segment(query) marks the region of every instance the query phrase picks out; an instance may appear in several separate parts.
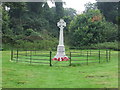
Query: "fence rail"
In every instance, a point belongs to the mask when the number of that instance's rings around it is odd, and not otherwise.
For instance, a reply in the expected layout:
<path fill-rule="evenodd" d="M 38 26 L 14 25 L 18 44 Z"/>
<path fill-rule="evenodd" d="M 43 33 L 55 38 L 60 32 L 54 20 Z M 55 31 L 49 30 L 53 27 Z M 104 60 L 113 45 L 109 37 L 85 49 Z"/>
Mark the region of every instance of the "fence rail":
<path fill-rule="evenodd" d="M 43 52 L 32 50 L 28 51 L 28 50 L 23 51 L 21 50 L 16 49 L 18 50 L 11 50 L 11 59 L 12 61 L 21 62 L 26 62 L 31 63 L 29 64 L 36 63 L 43 64 L 52 66 L 51 61 L 50 63 L 51 59 L 51 56 L 52 52 L 51 51 L 49 52 Z"/>
<path fill-rule="evenodd" d="M 74 64 L 79 64 L 86 63 L 88 65 L 90 63 L 94 63 L 109 62 L 111 58 L 111 50 L 107 49 L 106 50 L 102 50 L 98 49 L 99 50 L 80 50 L 75 52 L 71 51 L 72 52 L 67 52 L 67 56 L 69 57 L 69 66 L 73 65 Z M 32 50 L 28 51 L 28 50 L 23 51 L 16 49 L 18 50 L 13 50 L 12 48 L 11 53 L 11 59 L 12 61 L 21 62 L 29 62 L 30 64 L 35 63 L 44 64 L 52 66 L 54 64 L 60 62 L 58 61 L 54 63 L 52 62 L 53 54 L 54 54 L 56 53 L 49 51 L 51 52 L 46 51 L 48 52 L 44 52 Z"/>
<path fill-rule="evenodd" d="M 88 51 L 84 50 L 81 50 L 82 54 L 83 55 L 78 55 L 80 52 L 74 52 L 70 52 L 70 57 L 71 55 L 72 59 L 70 59 L 70 65 L 77 63 L 80 64 L 81 63 L 85 63 L 85 61 L 88 66 L 89 63 L 93 63 L 93 61 L 95 61 L 99 63 L 104 62 L 104 61 L 109 62 L 111 58 L 111 50 L 107 49 L 106 50 L 102 50 L 98 49 L 100 50 L 95 50 L 95 52 L 91 50 L 86 50 Z M 77 56 L 78 59 L 76 59 Z M 77 54 L 75 53 L 79 53 Z"/>

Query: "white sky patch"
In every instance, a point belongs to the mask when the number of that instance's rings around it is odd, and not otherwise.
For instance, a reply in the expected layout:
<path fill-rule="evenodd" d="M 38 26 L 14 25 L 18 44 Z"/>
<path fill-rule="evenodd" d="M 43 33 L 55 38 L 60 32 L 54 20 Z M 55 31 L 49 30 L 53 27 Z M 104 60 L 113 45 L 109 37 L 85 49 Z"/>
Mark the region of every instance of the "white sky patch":
<path fill-rule="evenodd" d="M 47 1 L 49 6 L 51 7 L 55 7 L 55 3 L 54 5 L 51 1 Z"/>
<path fill-rule="evenodd" d="M 76 10 L 78 14 L 79 13 L 82 13 L 85 9 L 84 4 L 89 3 L 87 2 L 95 3 L 97 1 L 95 0 L 62 0 L 67 3 L 64 5 L 63 6 L 63 7 L 68 8 L 72 8 Z M 52 4 L 49 0 L 48 3 L 50 7 L 54 6 L 56 5 Z"/>
<path fill-rule="evenodd" d="M 8 11 L 10 10 L 10 7 L 5 6 L 5 10 Z"/>

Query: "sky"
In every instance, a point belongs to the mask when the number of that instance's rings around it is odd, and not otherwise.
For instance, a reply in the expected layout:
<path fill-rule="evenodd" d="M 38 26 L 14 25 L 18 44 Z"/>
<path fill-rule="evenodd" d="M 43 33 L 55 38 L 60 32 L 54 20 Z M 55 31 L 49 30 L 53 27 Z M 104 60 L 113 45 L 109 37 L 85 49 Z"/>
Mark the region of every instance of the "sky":
<path fill-rule="evenodd" d="M 64 0 L 62 1 L 67 2 L 65 3 L 67 4 L 62 7 L 69 8 L 74 8 L 77 12 L 78 14 L 82 13 L 85 9 L 84 4 L 89 3 L 87 2 L 95 3 L 97 1 L 95 0 Z M 48 3 L 50 7 L 54 6 L 49 0 Z"/>

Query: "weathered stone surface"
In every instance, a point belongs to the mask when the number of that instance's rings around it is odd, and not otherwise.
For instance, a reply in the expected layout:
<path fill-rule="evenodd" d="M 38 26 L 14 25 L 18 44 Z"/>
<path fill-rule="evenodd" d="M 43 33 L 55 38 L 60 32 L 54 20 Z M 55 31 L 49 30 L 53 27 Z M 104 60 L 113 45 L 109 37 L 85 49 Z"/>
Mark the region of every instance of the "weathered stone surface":
<path fill-rule="evenodd" d="M 64 40 L 63 35 L 63 29 L 66 25 L 66 24 L 63 19 L 59 19 L 61 20 L 57 23 L 57 25 L 60 29 L 59 43 L 58 47 L 57 48 L 57 54 L 56 55 L 52 60 L 65 61 L 69 60 L 68 59 L 68 58 L 65 54 Z"/>

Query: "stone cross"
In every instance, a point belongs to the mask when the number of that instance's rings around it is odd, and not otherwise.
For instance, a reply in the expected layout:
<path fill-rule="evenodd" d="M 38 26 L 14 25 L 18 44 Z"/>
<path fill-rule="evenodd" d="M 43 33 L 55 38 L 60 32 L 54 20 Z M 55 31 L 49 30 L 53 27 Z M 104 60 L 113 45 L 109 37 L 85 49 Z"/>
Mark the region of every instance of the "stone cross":
<path fill-rule="evenodd" d="M 66 25 L 66 23 L 63 19 L 59 19 L 61 20 L 57 23 L 57 25 L 60 29 L 59 43 L 58 47 L 57 48 L 57 53 L 55 57 L 54 56 L 53 60 L 63 61 L 67 61 L 68 59 L 68 58 L 65 54 L 64 42 L 63 38 L 64 40 L 63 35 L 63 29 Z"/>
<path fill-rule="evenodd" d="M 66 21 L 65 23 L 63 19 L 59 19 L 61 20 L 57 23 L 57 25 L 59 28 L 63 28 L 66 27 Z"/>
<path fill-rule="evenodd" d="M 63 29 L 66 25 L 66 21 L 65 23 L 63 19 L 59 19 L 61 20 L 57 23 L 57 25 L 60 29 L 60 30 L 59 43 L 59 45 L 64 45 L 63 36 Z"/>

